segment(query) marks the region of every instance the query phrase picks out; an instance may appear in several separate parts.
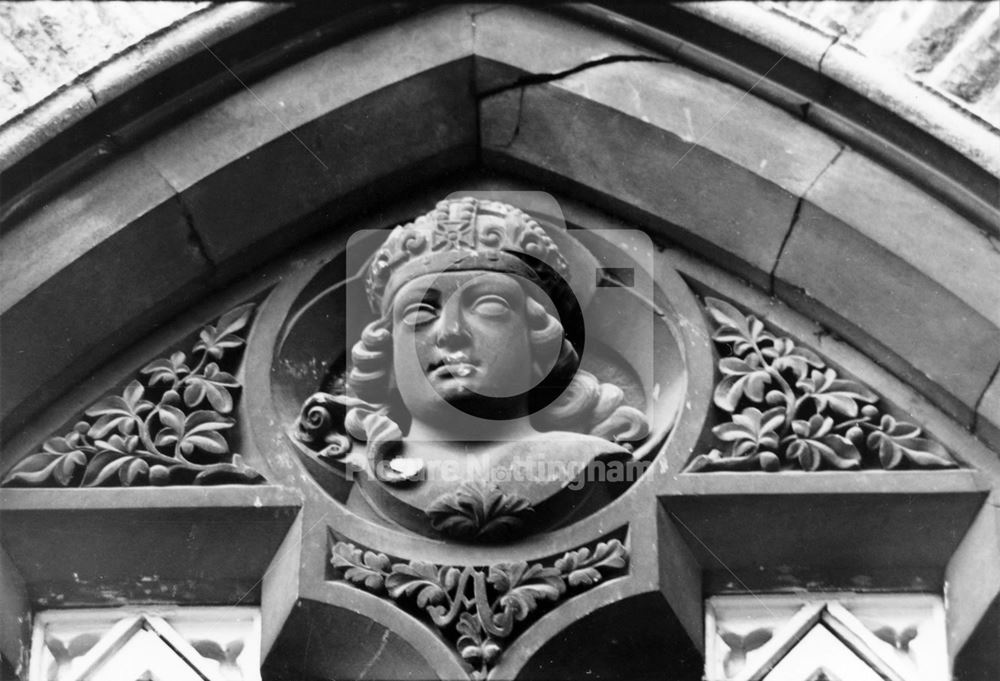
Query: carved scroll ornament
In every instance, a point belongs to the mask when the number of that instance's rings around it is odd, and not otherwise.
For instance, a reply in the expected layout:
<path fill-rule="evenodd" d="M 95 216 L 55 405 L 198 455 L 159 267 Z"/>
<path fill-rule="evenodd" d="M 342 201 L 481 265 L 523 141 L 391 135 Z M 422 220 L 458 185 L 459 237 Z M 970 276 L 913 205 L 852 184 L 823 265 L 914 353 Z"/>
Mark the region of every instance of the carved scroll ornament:
<path fill-rule="evenodd" d="M 485 567 L 468 567 L 440 566 L 418 561 L 394 562 L 385 554 L 359 548 L 348 542 L 338 542 L 333 546 L 331 562 L 343 579 L 362 589 L 381 595 L 422 612 L 439 631 L 453 642 L 459 655 L 473 667 L 472 679 L 484 680 L 510 640 L 527 626 L 520 624 L 536 617 L 544 601 L 556 602 L 595 585 L 607 577 L 620 573 L 628 564 L 628 551 L 617 538 L 596 545 L 567 552 L 551 565 L 524 562 L 499 563 Z"/>
<path fill-rule="evenodd" d="M 244 464 L 240 455 L 232 452 L 225 432 L 233 427 L 234 394 L 242 387 L 233 374 L 255 305 L 246 304 L 225 313 L 216 324 L 203 327 L 190 355 L 180 351 L 149 363 L 140 370 L 141 378 L 129 382 L 120 395 L 109 395 L 92 405 L 69 433 L 47 439 L 40 451 L 21 460 L 5 475 L 2 486 L 61 487 L 200 485 L 264 482 L 260 474 Z"/>
<path fill-rule="evenodd" d="M 840 470 L 956 467 L 955 461 L 941 444 L 922 436 L 921 427 L 896 419 L 877 406 L 878 396 L 862 383 L 842 377 L 812 350 L 796 345 L 792 339 L 773 333 L 754 315 L 745 315 L 729 303 L 713 298 L 704 299 L 716 327 L 712 336 L 722 356 L 718 364 L 722 377 L 714 392 L 714 404 L 727 414 L 727 420 L 711 430 L 721 446 L 693 459 L 688 471 L 762 470 L 770 472 L 794 468 L 812 472 L 821 468 Z"/>

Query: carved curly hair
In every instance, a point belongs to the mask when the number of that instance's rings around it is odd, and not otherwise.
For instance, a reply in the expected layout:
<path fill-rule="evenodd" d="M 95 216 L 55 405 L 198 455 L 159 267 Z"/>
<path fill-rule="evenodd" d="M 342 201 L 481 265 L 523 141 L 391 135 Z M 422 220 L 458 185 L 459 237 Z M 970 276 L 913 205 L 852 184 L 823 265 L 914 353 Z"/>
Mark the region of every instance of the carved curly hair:
<path fill-rule="evenodd" d="M 641 412 L 623 404 L 624 396 L 620 388 L 600 381 L 592 374 L 579 368 L 581 358 L 564 332 L 563 325 L 536 300 L 528 295 L 526 307 L 530 344 L 536 355 L 550 356 L 558 343 L 558 357 L 548 375 L 527 394 L 532 422 L 538 430 L 570 430 L 589 433 L 617 442 L 627 443 L 642 439 L 648 434 L 648 426 Z M 392 357 L 391 312 L 365 327 L 359 340 L 352 349 L 352 366 L 345 379 L 351 391 L 368 405 L 348 409 L 344 427 L 353 438 L 369 442 L 369 448 L 383 450 L 375 458 L 385 456 L 394 441 L 403 437 L 400 423 L 406 424 L 408 415 L 392 382 Z M 542 369 L 536 366 L 536 374 L 541 374 Z"/>

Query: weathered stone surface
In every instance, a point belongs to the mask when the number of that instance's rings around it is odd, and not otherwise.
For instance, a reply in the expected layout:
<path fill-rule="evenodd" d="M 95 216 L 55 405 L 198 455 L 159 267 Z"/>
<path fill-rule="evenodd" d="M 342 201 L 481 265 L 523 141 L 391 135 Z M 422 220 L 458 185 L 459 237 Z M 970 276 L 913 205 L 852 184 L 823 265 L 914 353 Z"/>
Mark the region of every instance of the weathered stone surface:
<path fill-rule="evenodd" d="M 115 3 L 86 2 L 74 3 L 40 2 L 2 2 L 0 6 L 0 65 L 4 74 L 0 82 L 0 118 L 6 119 L 40 100 L 45 96 L 121 50 L 206 5 L 192 2 L 164 3 L 153 2 Z"/>
<path fill-rule="evenodd" d="M 770 7 L 772 13 L 790 14 L 797 19 L 841 37 L 841 41 L 888 65 L 899 73 L 930 87 L 941 90 L 965 102 L 970 109 L 988 120 L 995 121 L 1000 113 L 1000 99 L 995 98 L 1000 81 L 987 73 L 998 74 L 995 65 L 997 56 L 995 32 L 997 15 L 990 3 L 962 1 L 957 2 L 896 3 L 844 2 L 838 0 L 821 2 L 804 2 L 783 0 Z"/>
<path fill-rule="evenodd" d="M 621 211 L 664 237 L 684 244 L 765 286 L 795 209 L 795 196 L 769 181 L 699 145 L 686 142 L 677 132 L 662 128 L 547 83 L 525 88 L 522 95 L 514 90 L 482 100 L 480 129 L 486 162 L 513 166 L 532 174 L 542 170 L 541 180 L 565 185 L 570 183 L 591 195 L 595 204 Z"/>
<path fill-rule="evenodd" d="M 872 236 L 853 224 L 847 223 L 806 201 L 788 239 L 775 272 L 777 294 L 839 334 L 930 397 L 939 406 L 968 425 L 973 411 L 992 370 L 1000 360 L 1000 329 L 973 309 L 970 305 Z M 855 185 L 844 188 L 841 201 L 861 200 L 855 195 L 863 189 Z"/>

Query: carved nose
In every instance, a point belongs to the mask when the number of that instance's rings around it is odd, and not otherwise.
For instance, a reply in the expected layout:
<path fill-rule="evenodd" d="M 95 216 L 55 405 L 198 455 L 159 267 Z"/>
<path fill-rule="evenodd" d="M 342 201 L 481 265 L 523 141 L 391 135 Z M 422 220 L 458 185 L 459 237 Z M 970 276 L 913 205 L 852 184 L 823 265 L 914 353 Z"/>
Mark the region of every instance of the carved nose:
<path fill-rule="evenodd" d="M 437 338 L 437 344 L 442 347 L 454 347 L 467 344 L 470 337 L 466 327 L 460 306 L 453 300 L 445 304 L 440 317 Z"/>

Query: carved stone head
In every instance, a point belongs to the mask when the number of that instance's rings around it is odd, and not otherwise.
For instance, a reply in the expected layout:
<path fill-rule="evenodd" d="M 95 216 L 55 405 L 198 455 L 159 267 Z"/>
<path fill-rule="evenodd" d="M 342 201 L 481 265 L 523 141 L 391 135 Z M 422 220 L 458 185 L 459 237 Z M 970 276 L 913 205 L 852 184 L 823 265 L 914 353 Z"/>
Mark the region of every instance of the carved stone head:
<path fill-rule="evenodd" d="M 358 397 L 373 404 L 390 404 L 397 395 L 408 416 L 436 427 L 440 436 L 450 423 L 453 431 L 465 422 L 461 414 L 497 421 L 527 416 L 548 405 L 566 389 L 577 371 L 584 337 L 579 306 L 567 282 L 570 269 L 557 247 L 536 221 L 521 210 L 499 202 L 464 198 L 440 202 L 432 212 L 394 230 L 372 259 L 366 284 L 369 301 L 379 319 L 370 325 L 354 348 L 348 384 Z"/>
<path fill-rule="evenodd" d="M 456 508 L 483 502 L 489 494 L 500 494 L 505 514 L 497 526 L 507 531 L 556 497 L 564 497 L 560 514 L 567 515 L 579 506 L 579 495 L 567 501 L 565 491 L 588 464 L 603 457 L 629 458 L 627 443 L 641 440 L 650 432 L 642 412 L 625 405 L 622 390 L 579 368 L 586 337 L 581 305 L 568 282 L 571 268 L 557 244 L 539 222 L 518 208 L 496 201 L 464 198 L 440 201 L 433 211 L 393 230 L 372 257 L 366 273 L 366 295 L 375 320 L 367 325 L 352 349 L 346 396 L 318 394 L 305 403 L 299 420 L 300 440 L 328 443 L 321 456 L 348 461 L 374 474 L 361 477 L 365 500 L 382 514 L 418 530 L 422 521 L 446 535 L 475 539 L 482 528 L 456 521 Z M 510 475 L 515 467 L 543 460 L 561 466 L 561 477 L 545 474 L 495 485 L 494 474 Z M 333 403 L 347 407 L 342 423 L 348 437 L 328 435 Z M 447 478 L 447 466 L 471 462 L 481 464 L 477 473 L 467 466 L 458 478 Z M 363 460 L 352 451 L 354 441 L 367 443 Z"/>

